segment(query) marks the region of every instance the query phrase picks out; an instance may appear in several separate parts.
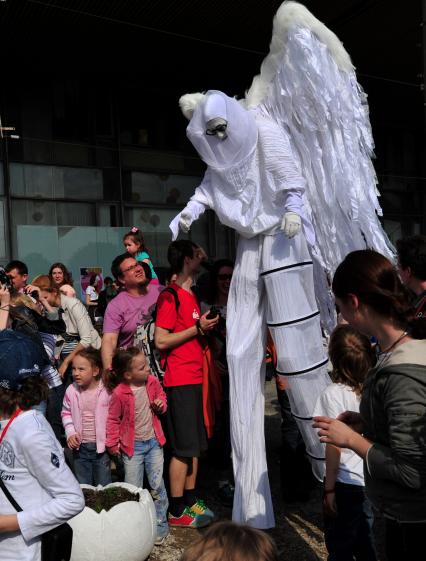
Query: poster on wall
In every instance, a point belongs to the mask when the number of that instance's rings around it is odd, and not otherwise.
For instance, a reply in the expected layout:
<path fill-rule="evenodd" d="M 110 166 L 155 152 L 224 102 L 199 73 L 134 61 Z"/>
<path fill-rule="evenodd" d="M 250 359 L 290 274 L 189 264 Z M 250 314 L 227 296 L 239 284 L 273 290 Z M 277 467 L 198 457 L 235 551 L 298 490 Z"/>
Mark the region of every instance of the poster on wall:
<path fill-rule="evenodd" d="M 81 297 L 84 303 L 86 299 L 87 290 L 90 285 L 96 290 L 97 294 L 103 289 L 103 267 L 80 267 L 80 281 Z M 89 289 L 89 293 L 94 291 Z"/>

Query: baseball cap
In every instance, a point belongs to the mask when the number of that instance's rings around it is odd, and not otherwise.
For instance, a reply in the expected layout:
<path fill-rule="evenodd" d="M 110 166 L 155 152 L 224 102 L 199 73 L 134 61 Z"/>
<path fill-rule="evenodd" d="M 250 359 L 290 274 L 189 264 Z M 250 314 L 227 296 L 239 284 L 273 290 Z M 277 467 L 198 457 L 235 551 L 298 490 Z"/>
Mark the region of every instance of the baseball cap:
<path fill-rule="evenodd" d="M 7 329 L 0 332 L 0 388 L 16 391 L 21 389 L 23 380 L 32 376 L 39 376 L 43 368 L 47 362 L 47 358 L 39 345 L 26 335 L 20 332 Z"/>

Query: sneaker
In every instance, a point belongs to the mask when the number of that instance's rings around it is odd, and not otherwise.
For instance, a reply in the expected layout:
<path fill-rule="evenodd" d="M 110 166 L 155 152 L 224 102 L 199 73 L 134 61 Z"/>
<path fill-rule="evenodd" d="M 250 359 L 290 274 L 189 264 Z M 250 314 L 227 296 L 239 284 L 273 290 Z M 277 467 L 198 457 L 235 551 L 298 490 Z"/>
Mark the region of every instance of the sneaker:
<path fill-rule="evenodd" d="M 174 516 L 169 513 L 168 518 L 168 522 L 170 527 L 180 527 L 199 528 L 204 527 L 210 524 L 212 520 L 208 516 L 196 514 L 190 507 L 185 507 L 184 511 L 182 512 L 181 516 L 177 517 Z"/>
<path fill-rule="evenodd" d="M 166 528 L 157 528 L 157 536 L 155 540 L 154 544 L 158 546 L 163 544 L 169 534 L 169 529 L 168 527 Z"/>
<path fill-rule="evenodd" d="M 194 512 L 194 513 L 200 516 L 204 516 L 210 518 L 212 521 L 215 517 L 215 516 L 212 510 L 208 508 L 203 500 L 197 498 L 197 502 L 189 508 Z"/>
<path fill-rule="evenodd" d="M 157 536 L 154 542 L 154 545 L 157 546 L 163 545 L 164 542 L 167 536 Z"/>

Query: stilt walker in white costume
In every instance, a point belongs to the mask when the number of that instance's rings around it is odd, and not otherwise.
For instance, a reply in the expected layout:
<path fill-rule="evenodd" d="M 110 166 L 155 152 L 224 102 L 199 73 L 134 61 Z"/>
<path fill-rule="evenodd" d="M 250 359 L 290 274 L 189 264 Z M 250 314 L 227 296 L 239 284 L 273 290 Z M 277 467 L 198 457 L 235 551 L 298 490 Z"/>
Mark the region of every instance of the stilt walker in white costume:
<path fill-rule="evenodd" d="M 274 519 L 265 453 L 264 432 L 264 364 L 266 325 L 270 330 L 276 346 L 279 373 L 287 378 L 290 403 L 305 442 L 315 475 L 321 480 L 323 472 L 324 449 L 311 425 L 313 409 L 319 394 L 330 382 L 326 368 L 327 361 L 322 342 L 320 318 L 325 331 L 334 326 L 334 306 L 327 283 L 335 268 L 349 251 L 369 247 L 391 257 L 393 250 L 376 216 L 381 212 L 377 199 L 376 178 L 371 161 L 373 147 L 366 98 L 357 82 L 351 60 L 337 37 L 300 4 L 288 1 L 281 6 L 275 18 L 270 52 L 242 102 L 217 91 L 183 96 L 179 104 L 189 120 L 187 135 L 208 167 L 202 182 L 185 208 L 170 225 L 175 239 L 180 229 L 187 233 L 191 224 L 207 209 L 213 209 L 222 223 L 233 228 L 240 234 L 236 262 L 228 302 L 227 327 L 227 354 L 230 377 L 231 430 L 235 484 L 233 519 L 260 528 L 274 527 Z"/>

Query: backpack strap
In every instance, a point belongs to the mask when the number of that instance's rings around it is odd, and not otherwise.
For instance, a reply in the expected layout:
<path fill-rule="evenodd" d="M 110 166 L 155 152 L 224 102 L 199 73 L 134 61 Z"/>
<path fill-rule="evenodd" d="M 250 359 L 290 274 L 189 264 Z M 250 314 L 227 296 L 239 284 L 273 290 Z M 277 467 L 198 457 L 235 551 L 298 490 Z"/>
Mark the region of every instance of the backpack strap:
<path fill-rule="evenodd" d="M 4 482 L 0 476 L 0 487 L 8 500 L 17 512 L 21 512 L 23 510 L 22 509 L 16 501 L 8 490 L 4 483 Z"/>
<path fill-rule="evenodd" d="M 171 287 L 167 287 L 161 292 L 168 292 L 172 294 L 174 298 L 175 302 L 175 306 L 176 310 L 177 311 L 180 305 L 180 301 L 179 300 L 177 291 L 173 288 Z"/>

